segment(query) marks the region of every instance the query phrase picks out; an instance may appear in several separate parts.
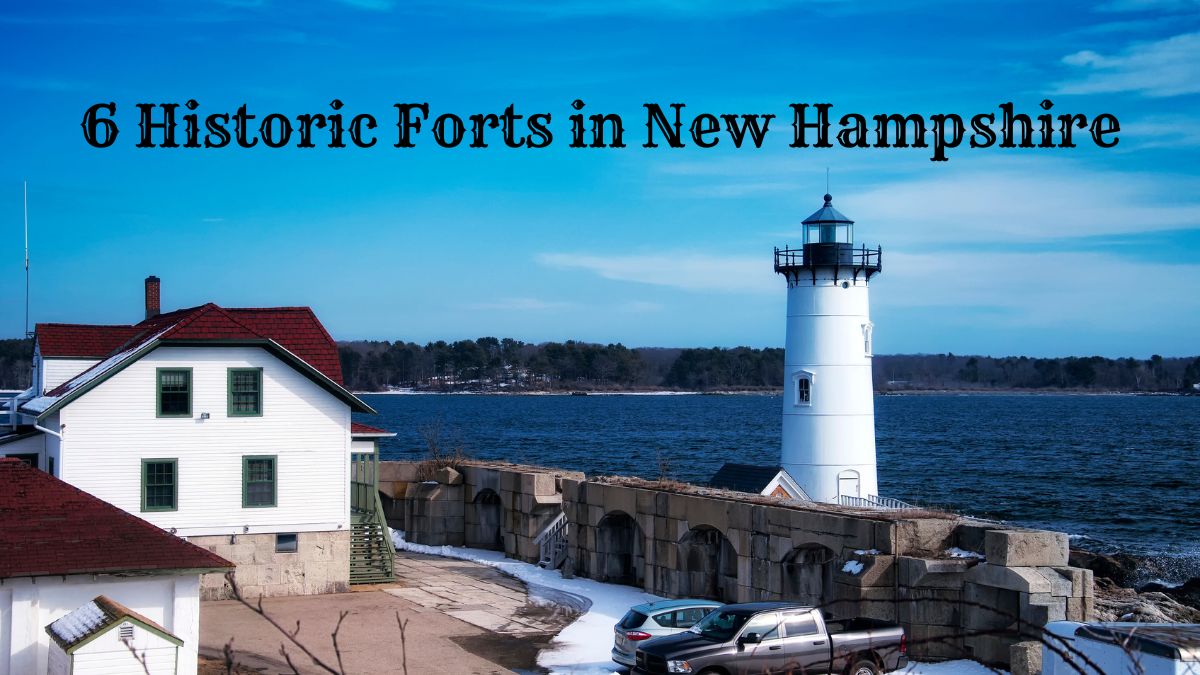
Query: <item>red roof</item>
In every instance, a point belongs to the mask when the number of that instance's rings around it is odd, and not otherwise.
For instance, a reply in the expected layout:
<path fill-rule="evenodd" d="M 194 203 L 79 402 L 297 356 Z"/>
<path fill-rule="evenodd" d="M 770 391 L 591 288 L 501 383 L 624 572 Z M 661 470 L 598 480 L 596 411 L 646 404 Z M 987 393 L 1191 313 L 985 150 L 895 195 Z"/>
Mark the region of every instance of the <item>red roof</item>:
<path fill-rule="evenodd" d="M 395 435 L 391 432 L 380 429 L 358 422 L 352 422 L 351 427 L 351 435 L 386 435 L 390 436 Z"/>
<path fill-rule="evenodd" d="M 36 325 L 39 350 L 44 357 L 75 357 L 101 359 L 115 351 L 140 331 L 136 326 L 116 326 L 48 323 Z"/>
<path fill-rule="evenodd" d="M 153 570 L 214 569 L 234 568 L 234 564 L 217 555 L 167 532 L 127 512 L 15 459 L 0 459 L 0 578 Z"/>
<path fill-rule="evenodd" d="M 271 339 L 338 384 L 344 385 L 336 343 L 308 307 L 255 308 L 223 308 L 210 303 L 202 306 L 159 315 L 130 326 L 98 326 L 67 324 L 36 324 L 37 342 L 42 355 L 48 357 L 80 357 L 103 359 L 147 341 L 160 333 L 159 339 L 165 342 L 172 340 L 214 340 Z"/>

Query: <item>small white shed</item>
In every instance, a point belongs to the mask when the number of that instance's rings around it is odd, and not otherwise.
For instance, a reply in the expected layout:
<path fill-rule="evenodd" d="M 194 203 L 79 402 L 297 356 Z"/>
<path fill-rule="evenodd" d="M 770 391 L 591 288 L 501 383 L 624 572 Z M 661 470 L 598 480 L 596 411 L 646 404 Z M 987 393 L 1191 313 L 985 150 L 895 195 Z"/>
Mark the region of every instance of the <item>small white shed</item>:
<path fill-rule="evenodd" d="M 105 596 L 101 595 L 48 625 L 46 629 L 52 640 L 48 656 L 48 675 L 122 675 L 132 673 L 146 673 L 150 675 L 174 675 L 177 671 L 179 648 L 184 642 L 156 623 Z"/>

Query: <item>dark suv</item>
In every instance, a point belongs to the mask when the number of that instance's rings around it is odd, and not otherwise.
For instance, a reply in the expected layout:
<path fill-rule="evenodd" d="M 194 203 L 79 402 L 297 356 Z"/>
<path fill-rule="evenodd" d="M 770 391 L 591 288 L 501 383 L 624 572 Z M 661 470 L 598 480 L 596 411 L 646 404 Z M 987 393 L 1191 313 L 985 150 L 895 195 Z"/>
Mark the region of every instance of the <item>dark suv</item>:
<path fill-rule="evenodd" d="M 637 649 L 634 673 L 654 675 L 677 673 L 707 673 L 727 675 L 758 675 L 768 673 L 805 674 L 850 673 L 854 675 L 875 675 L 905 667 L 908 663 L 903 629 L 896 625 L 869 619 L 826 622 L 820 611 L 808 606 L 779 602 L 761 602 L 724 606 L 712 612 L 686 632 L 649 641 Z"/>

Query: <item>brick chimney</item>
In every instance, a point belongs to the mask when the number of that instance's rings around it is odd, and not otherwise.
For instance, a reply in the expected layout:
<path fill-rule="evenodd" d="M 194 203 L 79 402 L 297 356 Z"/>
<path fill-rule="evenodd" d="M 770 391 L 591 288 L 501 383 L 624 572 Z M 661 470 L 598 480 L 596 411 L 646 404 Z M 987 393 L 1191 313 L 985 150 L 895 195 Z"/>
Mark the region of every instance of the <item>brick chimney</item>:
<path fill-rule="evenodd" d="M 149 319 L 160 314 L 160 279 L 156 276 L 151 275 L 145 279 L 145 318 Z"/>

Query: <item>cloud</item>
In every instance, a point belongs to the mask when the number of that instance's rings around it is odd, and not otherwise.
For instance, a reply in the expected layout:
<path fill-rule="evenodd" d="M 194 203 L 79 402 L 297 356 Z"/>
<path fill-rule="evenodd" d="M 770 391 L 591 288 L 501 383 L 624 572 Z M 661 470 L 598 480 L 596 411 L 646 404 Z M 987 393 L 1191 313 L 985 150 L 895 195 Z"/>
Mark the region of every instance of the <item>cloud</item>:
<path fill-rule="evenodd" d="M 1123 143 L 1131 142 L 1132 146 L 1126 149 L 1173 148 L 1200 146 L 1200 127 L 1193 118 L 1176 115 L 1151 116 L 1130 122 L 1122 122 Z"/>
<path fill-rule="evenodd" d="M 1171 325 L 1188 332 L 1200 329 L 1200 295 L 1185 290 L 1200 287 L 1200 264 L 1174 265 L 1133 261 L 1102 253 L 979 253 L 957 255 L 897 253 L 886 254 L 884 274 L 873 286 L 873 305 L 894 308 L 943 307 L 949 317 L 956 311 L 968 311 L 968 320 L 986 312 L 988 324 L 1015 326 L 1075 326 L 1077 332 L 1093 331 L 1139 335 L 1156 326 Z"/>
<path fill-rule="evenodd" d="M 1084 50 L 1062 57 L 1063 63 L 1082 72 L 1074 79 L 1057 83 L 1055 91 L 1062 94 L 1092 94 L 1133 92 L 1152 97 L 1167 97 L 1200 93 L 1200 32 L 1192 32 L 1157 41 L 1134 44 L 1117 55 L 1104 55 L 1091 50 Z"/>
<path fill-rule="evenodd" d="M 663 304 L 652 302 L 636 300 L 623 303 L 616 308 L 620 311 L 631 313 L 651 313 L 660 311 L 664 308 Z"/>
<path fill-rule="evenodd" d="M 1154 11 L 1173 12 L 1194 11 L 1200 8 L 1200 0 L 1112 0 L 1098 6 L 1096 10 L 1108 12 L 1131 12 Z"/>
<path fill-rule="evenodd" d="M 583 270 L 611 280 L 639 283 L 695 291 L 730 293 L 766 293 L 779 291 L 782 283 L 774 276 L 769 256 L 737 256 L 682 251 L 657 254 L 630 254 L 596 255 L 569 253 L 545 253 L 536 257 L 537 262 L 548 267 L 565 270 Z"/>
<path fill-rule="evenodd" d="M 803 6 L 841 14 L 857 13 L 879 7 L 872 3 L 863 3 L 865 8 L 856 3 L 839 0 L 742 0 L 736 3 L 723 0 L 559 0 L 555 2 L 543 2 L 527 0 L 469 1 L 468 6 L 476 10 L 557 19 L 581 17 L 622 16 L 662 16 L 676 18 L 697 18 L 751 15 Z M 428 8 L 441 8 L 443 4 L 428 2 Z M 372 0 L 341 0 L 345 2 L 368 1 Z"/>
<path fill-rule="evenodd" d="M 548 301 L 535 298 L 521 297 L 507 298 L 492 302 L 470 304 L 466 308 L 472 310 L 497 311 L 538 311 L 570 308 L 574 303 L 557 301 Z"/>
<path fill-rule="evenodd" d="M 1089 170 L 1072 161 L 1044 162 L 984 162 L 958 172 L 887 183 L 844 199 L 838 208 L 857 221 L 855 238 L 897 247 L 991 243 L 1010 246 L 1025 243 L 1042 243 L 1103 235 L 1133 235 L 1149 232 L 1200 227 L 1200 179 L 1194 176 Z"/>

